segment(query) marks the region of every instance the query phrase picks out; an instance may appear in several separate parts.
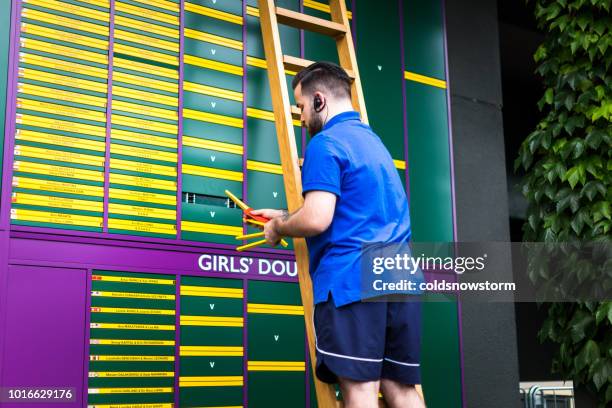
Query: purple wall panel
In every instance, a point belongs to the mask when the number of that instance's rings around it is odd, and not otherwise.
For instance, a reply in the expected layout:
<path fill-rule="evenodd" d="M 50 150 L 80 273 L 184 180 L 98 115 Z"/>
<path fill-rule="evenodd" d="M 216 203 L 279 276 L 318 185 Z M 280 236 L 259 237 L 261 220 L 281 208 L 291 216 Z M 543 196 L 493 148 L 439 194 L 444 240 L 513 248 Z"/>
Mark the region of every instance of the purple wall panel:
<path fill-rule="evenodd" d="M 3 368 L 0 383 L 5 387 L 67 387 L 75 389 L 76 400 L 72 403 L 62 403 L 56 406 L 71 407 L 80 407 L 83 403 L 83 363 L 85 335 L 86 270 L 25 266 L 9 266 L 8 271 L 8 286 L 6 308 L 6 318 L 2 333 L 10 333 L 5 342 L 3 351 Z M 31 403 L 5 403 L 3 407 L 26 407 Z M 32 406 L 43 406 L 39 403 Z"/>

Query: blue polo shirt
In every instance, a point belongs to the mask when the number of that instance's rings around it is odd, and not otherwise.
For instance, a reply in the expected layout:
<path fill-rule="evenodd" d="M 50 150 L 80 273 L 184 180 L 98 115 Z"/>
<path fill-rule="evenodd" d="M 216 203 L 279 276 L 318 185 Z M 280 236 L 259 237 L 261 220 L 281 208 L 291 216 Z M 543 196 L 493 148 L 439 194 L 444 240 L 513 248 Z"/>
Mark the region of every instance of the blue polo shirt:
<path fill-rule="evenodd" d="M 330 192 L 338 196 L 333 219 L 328 229 L 319 235 L 307 238 L 315 304 L 326 301 L 331 291 L 336 307 L 361 300 L 360 264 L 362 244 L 376 242 L 409 242 L 411 235 L 411 227 L 407 197 L 397 170 L 388 151 L 380 139 L 367 124 L 362 123 L 358 112 L 348 111 L 337 115 L 330 119 L 319 133 L 314 136 L 307 146 L 302 171 L 303 193 L 315 190 Z"/>

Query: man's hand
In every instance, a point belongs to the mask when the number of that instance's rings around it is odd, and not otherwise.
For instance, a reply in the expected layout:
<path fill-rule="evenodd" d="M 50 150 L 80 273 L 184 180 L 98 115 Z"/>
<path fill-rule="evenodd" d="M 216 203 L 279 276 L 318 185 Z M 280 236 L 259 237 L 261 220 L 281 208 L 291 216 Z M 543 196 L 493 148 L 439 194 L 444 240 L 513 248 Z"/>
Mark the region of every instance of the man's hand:
<path fill-rule="evenodd" d="M 276 229 L 279 219 L 278 217 L 273 218 L 264 225 L 264 234 L 267 245 L 274 246 L 278 245 L 282 237 L 278 233 Z"/>

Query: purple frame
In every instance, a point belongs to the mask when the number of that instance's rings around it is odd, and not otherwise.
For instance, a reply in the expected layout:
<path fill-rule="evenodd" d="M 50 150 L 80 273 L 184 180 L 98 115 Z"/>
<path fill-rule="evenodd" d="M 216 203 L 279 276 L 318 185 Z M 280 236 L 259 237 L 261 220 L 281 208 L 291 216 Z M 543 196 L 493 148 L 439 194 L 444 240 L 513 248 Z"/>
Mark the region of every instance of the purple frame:
<path fill-rule="evenodd" d="M 11 12 L 11 37 L 8 75 L 5 140 L 1 196 L 4 205 L 0 207 L 0 261 L 9 261 L 15 265 L 38 265 L 52 267 L 75 267 L 75 263 L 23 258 L 9 258 L 9 242 L 13 251 L 28 248 L 26 252 L 32 253 L 40 248 L 39 243 L 61 246 L 67 248 L 74 246 L 90 249 L 102 244 L 115 249 L 140 251 L 143 258 L 148 258 L 147 251 L 167 251 L 177 253 L 176 244 L 180 241 L 178 252 L 184 255 L 198 253 L 236 255 L 232 245 L 180 240 L 181 207 L 182 117 L 183 47 L 183 35 L 180 36 L 179 67 L 179 115 L 177 145 L 177 237 L 173 239 L 131 236 L 108 233 L 108 193 L 104 198 L 104 215 L 103 232 L 74 231 L 52 228 L 10 225 L 10 203 L 14 141 L 17 88 L 18 79 L 17 74 L 22 0 L 13 0 Z M 457 241 L 457 224 L 453 143 L 447 39 L 446 12 L 446 2 L 441 0 L 444 37 L 445 69 L 451 185 L 453 229 L 453 240 Z M 110 144 L 110 114 L 112 107 L 112 56 L 114 21 L 114 0 L 110 0 L 110 5 L 108 85 L 105 178 L 104 189 L 108 191 Z M 297 278 L 270 276 L 250 276 L 228 275 L 223 273 L 184 269 L 176 269 L 177 289 L 176 308 L 180 311 L 180 276 L 193 275 L 242 279 L 246 300 L 249 279 L 292 282 L 297 282 Z M 404 134 L 406 167 L 405 171 L 407 194 L 410 201 L 408 161 L 407 124 L 405 82 L 403 78 L 405 62 L 404 48 L 402 0 L 398 0 L 400 15 L 401 73 L 404 103 Z M 134 266 L 112 266 L 99 261 L 77 265 L 87 271 L 87 294 L 86 308 L 90 305 L 91 274 L 93 269 L 100 268 L 152 273 L 167 273 L 167 270 Z M 244 253 L 245 256 L 292 261 L 293 254 L 285 250 L 261 248 Z M 461 301 L 457 300 L 462 399 L 463 406 L 466 406 L 465 393 Z M 243 1 L 243 65 L 245 69 L 243 79 L 243 116 L 246 121 L 246 40 L 246 0 Z M 243 392 L 245 405 L 248 398 L 248 372 L 246 363 L 248 356 L 246 337 L 248 323 L 245 299 L 244 306 L 244 384 Z M 180 312 L 177 315 L 177 336 L 175 366 L 175 404 L 178 404 L 178 378 L 180 358 L 179 325 Z M 243 131 L 243 196 L 246 195 L 247 183 L 246 159 L 247 129 L 245 124 Z M 7 271 L 4 265 L 0 269 L 0 290 L 7 291 Z M 306 369 L 306 406 L 310 407 L 310 370 Z M 180 31 L 184 31 L 184 0 L 180 0 Z M 87 313 L 85 351 L 89 351 L 89 313 Z M 87 390 L 88 360 L 84 359 L 84 390 Z M 352 0 L 353 28 L 356 20 L 356 1 Z M 304 51 L 304 38 L 301 32 L 300 49 L 302 56 Z M 0 313 L 0 327 L 4 327 L 6 316 Z M 309 361 L 307 342 L 305 342 L 305 355 L 307 365 Z M 302 131 L 302 151 L 305 147 L 305 133 Z M 0 300 L 0 307 L 4 305 L 5 297 Z M 0 350 L 5 340 L 0 337 Z M 353 35 L 356 44 L 357 37 L 354 31 Z M 50 254 L 57 250 L 49 249 Z M 299 6 L 303 10 L 303 1 Z M 0 354 L 0 371 L 2 366 Z M 40 255 L 44 258 L 44 251 Z"/>

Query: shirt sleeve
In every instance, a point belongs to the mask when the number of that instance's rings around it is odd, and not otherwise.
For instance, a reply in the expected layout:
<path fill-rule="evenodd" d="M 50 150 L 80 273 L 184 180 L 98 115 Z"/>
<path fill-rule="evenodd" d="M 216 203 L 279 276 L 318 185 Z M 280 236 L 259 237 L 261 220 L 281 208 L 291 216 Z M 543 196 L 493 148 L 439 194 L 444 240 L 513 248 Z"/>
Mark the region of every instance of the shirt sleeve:
<path fill-rule="evenodd" d="M 339 197 L 341 196 L 342 162 L 338 149 L 334 142 L 324 135 L 320 134 L 313 138 L 309 143 L 306 150 L 302 172 L 303 194 L 314 190 L 331 192 Z"/>

